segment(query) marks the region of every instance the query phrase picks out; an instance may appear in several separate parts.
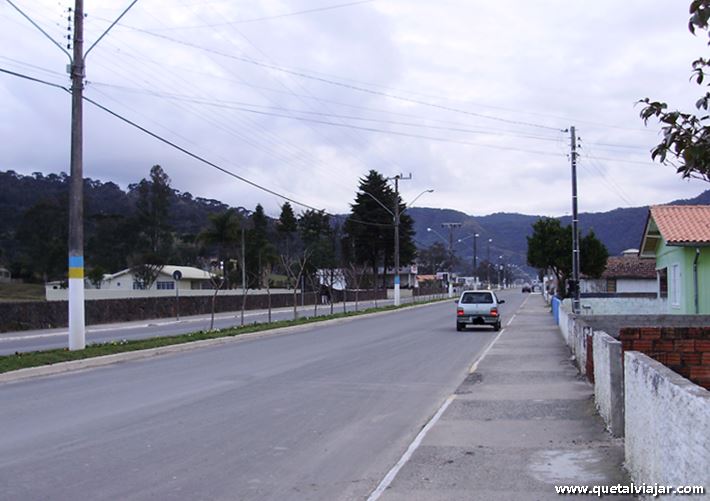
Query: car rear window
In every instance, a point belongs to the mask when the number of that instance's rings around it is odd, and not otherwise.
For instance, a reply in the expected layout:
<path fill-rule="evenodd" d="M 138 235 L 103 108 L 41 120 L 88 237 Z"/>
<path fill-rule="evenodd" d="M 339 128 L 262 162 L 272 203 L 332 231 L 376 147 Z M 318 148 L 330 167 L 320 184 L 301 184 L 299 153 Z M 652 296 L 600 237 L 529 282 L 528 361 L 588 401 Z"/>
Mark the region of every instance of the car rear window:
<path fill-rule="evenodd" d="M 469 292 L 464 294 L 461 302 L 464 304 L 490 304 L 494 303 L 492 294 L 487 292 Z"/>

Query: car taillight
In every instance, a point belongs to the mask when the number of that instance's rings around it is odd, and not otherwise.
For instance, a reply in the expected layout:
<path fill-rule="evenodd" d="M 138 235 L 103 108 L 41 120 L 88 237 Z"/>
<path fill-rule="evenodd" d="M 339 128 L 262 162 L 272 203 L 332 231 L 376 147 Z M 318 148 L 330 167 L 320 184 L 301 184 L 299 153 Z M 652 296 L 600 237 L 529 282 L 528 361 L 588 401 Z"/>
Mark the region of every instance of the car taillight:
<path fill-rule="evenodd" d="M 464 314 L 464 309 L 459 307 L 458 309 L 457 307 L 457 316 L 463 316 Z"/>
<path fill-rule="evenodd" d="M 491 316 L 498 316 L 498 311 L 496 307 L 492 307 L 494 308 L 491 308 L 490 313 Z"/>

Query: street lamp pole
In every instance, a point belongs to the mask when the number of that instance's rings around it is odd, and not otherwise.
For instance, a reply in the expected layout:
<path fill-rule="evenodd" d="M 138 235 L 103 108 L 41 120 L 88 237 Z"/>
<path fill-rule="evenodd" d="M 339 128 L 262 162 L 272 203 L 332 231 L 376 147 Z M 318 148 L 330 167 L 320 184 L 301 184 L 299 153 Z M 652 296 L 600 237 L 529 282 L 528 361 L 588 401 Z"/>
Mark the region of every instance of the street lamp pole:
<path fill-rule="evenodd" d="M 400 235 L 399 231 L 400 219 L 401 214 L 405 212 L 416 200 L 424 194 L 433 192 L 433 189 L 428 189 L 421 192 L 412 201 L 405 205 L 404 209 L 400 211 L 398 184 L 399 179 L 411 181 L 412 177 L 411 173 L 406 177 L 400 174 L 388 179 L 395 181 L 395 194 L 393 211 L 385 205 L 385 204 L 372 194 L 364 190 L 363 193 L 369 196 L 388 212 L 392 215 L 394 228 L 394 264 L 395 268 L 394 279 L 394 305 L 398 307 L 401 303 L 400 286 L 400 254 L 399 250 L 400 244 Z"/>
<path fill-rule="evenodd" d="M 398 182 L 402 175 L 398 175 L 394 176 L 395 187 L 394 208 L 394 264 L 395 268 L 394 283 L 394 305 L 399 307 L 401 303 L 400 288 L 400 239 L 399 230 L 400 218 L 399 201 Z M 403 179 L 411 179 L 411 173 L 409 177 Z"/>

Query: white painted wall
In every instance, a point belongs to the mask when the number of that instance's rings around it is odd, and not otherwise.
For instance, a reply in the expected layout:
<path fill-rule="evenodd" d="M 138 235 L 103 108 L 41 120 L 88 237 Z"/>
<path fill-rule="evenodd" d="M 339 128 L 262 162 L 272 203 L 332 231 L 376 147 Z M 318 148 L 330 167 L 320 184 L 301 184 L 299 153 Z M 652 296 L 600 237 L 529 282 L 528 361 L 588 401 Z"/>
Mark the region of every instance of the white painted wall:
<path fill-rule="evenodd" d="M 652 359 L 638 352 L 625 352 L 625 435 L 626 465 L 634 482 L 639 483 L 666 485 L 699 485 L 710 489 L 710 392 L 684 378 Z M 707 500 L 707 496 L 683 496 L 682 500 Z"/>
<path fill-rule="evenodd" d="M 658 287 L 656 278 L 650 279 L 617 279 L 617 293 L 630 293 L 634 292 L 645 293 L 656 293 Z"/>
<path fill-rule="evenodd" d="M 623 436 L 624 428 L 624 390 L 621 343 L 603 331 L 595 331 L 593 339 L 594 381 L 595 402 L 599 413 L 607 425 L 607 429 L 616 437 Z"/>
<path fill-rule="evenodd" d="M 638 298 L 581 298 L 581 315 L 622 315 L 645 314 L 658 315 L 667 313 L 667 299 Z"/>

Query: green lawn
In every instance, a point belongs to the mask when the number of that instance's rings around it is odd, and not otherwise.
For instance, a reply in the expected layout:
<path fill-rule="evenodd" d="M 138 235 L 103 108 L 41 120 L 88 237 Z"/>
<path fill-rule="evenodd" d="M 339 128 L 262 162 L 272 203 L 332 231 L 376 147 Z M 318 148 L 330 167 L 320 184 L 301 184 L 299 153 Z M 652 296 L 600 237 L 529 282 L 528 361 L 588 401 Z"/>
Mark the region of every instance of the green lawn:
<path fill-rule="evenodd" d="M 41 284 L 5 283 L 0 283 L 0 301 L 6 302 L 13 301 L 45 301 L 45 286 Z"/>

